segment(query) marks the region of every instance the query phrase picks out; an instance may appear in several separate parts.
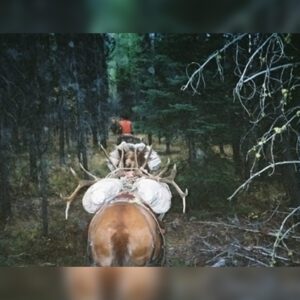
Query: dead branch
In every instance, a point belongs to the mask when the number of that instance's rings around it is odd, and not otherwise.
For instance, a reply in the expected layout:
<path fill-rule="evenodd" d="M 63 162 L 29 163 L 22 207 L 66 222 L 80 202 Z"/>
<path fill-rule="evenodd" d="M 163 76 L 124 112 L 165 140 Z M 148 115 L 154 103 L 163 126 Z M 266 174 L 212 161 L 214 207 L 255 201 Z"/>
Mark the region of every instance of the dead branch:
<path fill-rule="evenodd" d="M 252 175 L 241 185 L 237 188 L 231 196 L 227 198 L 230 202 L 234 196 L 241 190 L 245 188 L 252 180 L 258 176 L 259 176 L 266 171 L 271 168 L 273 168 L 278 165 L 293 164 L 300 164 L 300 161 L 280 161 L 282 162 L 277 162 L 269 165 L 264 168 L 258 172 Z"/>
<path fill-rule="evenodd" d="M 216 226 L 214 227 L 220 226 L 232 228 L 248 232 L 260 234 L 272 237 L 277 237 L 277 233 L 275 230 L 274 232 L 270 231 L 268 232 L 257 229 L 253 229 L 240 226 L 231 224 L 223 223 L 225 222 L 206 221 L 193 221 L 193 223 L 207 225 L 212 226 Z M 299 240 L 300 238 L 300 236 L 289 236 L 289 238 Z M 286 239 L 287 237 L 285 236 L 284 238 Z"/>
<path fill-rule="evenodd" d="M 202 73 L 205 67 L 211 60 L 216 58 L 219 54 L 219 53 L 223 53 L 226 49 L 233 45 L 238 41 L 244 38 L 247 34 L 241 34 L 236 37 L 231 41 L 227 43 L 224 47 L 214 52 L 213 54 L 209 56 L 207 60 L 201 65 L 197 63 L 193 63 L 188 66 L 186 71 L 188 78 L 189 78 L 187 82 L 180 90 L 184 91 L 190 86 L 194 92 L 194 93 L 198 93 L 198 91 L 200 80 L 202 76 Z M 197 70 L 192 73 L 192 75 L 188 75 L 188 67 L 193 64 L 195 64 L 199 66 Z M 194 87 L 194 82 L 197 75 L 199 77 L 198 78 Z"/>
<path fill-rule="evenodd" d="M 229 41 L 220 49 L 215 51 L 201 64 L 192 62 L 187 68 L 188 81 L 181 89 L 186 90 L 189 86 L 195 94 L 199 91 L 201 80 L 205 89 L 204 70 L 213 59 L 216 59 L 218 72 L 223 73 L 222 68 L 217 57 L 229 47 L 235 49 L 234 64 L 234 73 L 238 78 L 233 91 L 233 97 L 239 101 L 241 106 L 248 116 L 251 127 L 243 140 L 259 125 L 262 120 L 274 120 L 269 129 L 263 134 L 258 143 L 248 151 L 246 158 L 247 161 L 250 153 L 255 151 L 249 178 L 228 198 L 230 200 L 241 190 L 248 186 L 256 176 L 258 176 L 267 170 L 271 170 L 270 176 L 275 172 L 275 166 L 283 164 L 299 164 L 299 161 L 294 161 L 276 162 L 276 158 L 273 152 L 276 143 L 280 142 L 277 136 L 281 137 L 283 133 L 292 132 L 297 135 L 296 152 L 299 148 L 299 132 L 292 127 L 292 123 L 300 114 L 299 107 L 288 108 L 287 103 L 292 91 L 300 87 L 299 77 L 293 75 L 295 68 L 300 67 L 300 62 L 294 62 L 286 53 L 285 47 L 287 35 L 276 33 L 265 35 L 257 33 L 257 34 L 232 35 Z M 261 156 L 265 156 L 264 149 L 268 142 L 270 144 L 269 153 L 270 151 L 271 164 L 254 174 L 253 173 Z M 240 45 L 241 39 L 245 40 L 248 35 L 248 48 Z M 188 73 L 188 67 L 197 65 L 196 70 L 191 74 Z"/>
<path fill-rule="evenodd" d="M 272 256 L 272 264 L 276 263 L 275 262 L 276 249 L 281 241 L 286 238 L 289 232 L 294 228 L 300 224 L 300 222 L 297 223 L 293 225 L 288 229 L 286 230 L 284 234 L 282 234 L 283 230 L 284 227 L 289 218 L 295 214 L 300 208 L 300 206 L 299 206 L 294 209 L 286 216 L 282 222 L 280 227 L 276 235 L 276 239 L 273 245 Z"/>
<path fill-rule="evenodd" d="M 254 258 L 247 255 L 246 255 L 239 253 L 236 252 L 234 255 L 244 258 L 248 260 L 256 263 L 260 265 L 265 267 L 269 267 L 269 265 L 259 260 Z"/>

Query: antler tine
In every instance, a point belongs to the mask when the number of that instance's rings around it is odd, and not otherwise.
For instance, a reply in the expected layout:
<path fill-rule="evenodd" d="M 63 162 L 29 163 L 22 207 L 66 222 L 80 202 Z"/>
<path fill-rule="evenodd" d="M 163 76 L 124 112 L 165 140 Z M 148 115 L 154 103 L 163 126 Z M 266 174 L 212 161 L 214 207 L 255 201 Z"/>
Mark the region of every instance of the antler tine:
<path fill-rule="evenodd" d="M 183 199 L 182 197 L 183 205 L 183 213 L 187 212 L 186 211 L 186 198 L 188 195 L 188 190 L 186 187 L 185 191 Z"/>
<path fill-rule="evenodd" d="M 175 179 L 175 178 L 177 174 L 177 166 L 175 163 L 174 165 L 170 175 L 171 177 L 171 178 Z"/>
<path fill-rule="evenodd" d="M 147 156 L 145 161 L 141 167 L 141 169 L 144 169 L 146 166 L 149 160 L 150 156 L 152 152 L 152 149 L 153 145 L 151 145 Z"/>
<path fill-rule="evenodd" d="M 134 153 L 135 167 L 136 168 L 138 169 L 139 168 L 138 164 L 137 155 L 137 149 L 135 146 L 134 151 Z"/>
<path fill-rule="evenodd" d="M 71 166 L 70 169 L 70 170 L 72 174 L 75 178 L 79 180 L 79 182 L 77 186 L 71 195 L 67 196 L 62 196 L 64 195 L 60 194 L 61 199 L 65 200 L 66 202 L 65 217 L 67 221 L 68 218 L 68 212 L 71 204 L 74 200 L 79 192 L 82 188 L 87 187 L 92 185 L 98 181 L 98 179 L 90 180 L 80 180 L 80 179 L 77 174 Z"/>
<path fill-rule="evenodd" d="M 69 200 L 66 204 L 65 215 L 65 219 L 68 220 L 68 214 L 71 202 Z"/>
<path fill-rule="evenodd" d="M 75 178 L 79 179 L 79 177 L 75 171 L 71 166 L 70 169 L 70 170 L 72 174 Z"/>
<path fill-rule="evenodd" d="M 137 148 L 134 148 L 134 152 L 135 168 L 134 167 L 136 174 L 140 176 L 144 176 L 145 175 L 139 167 L 138 165 L 137 154 Z"/>
<path fill-rule="evenodd" d="M 187 190 L 186 188 L 184 193 L 174 180 L 171 180 L 167 178 L 163 178 L 159 180 L 159 181 L 170 184 L 171 185 L 174 187 L 182 199 L 183 207 L 183 213 L 187 212 L 186 211 L 186 198 L 188 194 L 188 188 Z"/>
<path fill-rule="evenodd" d="M 110 158 L 107 152 L 101 143 L 100 146 L 101 149 L 104 153 L 106 157 L 112 165 L 114 168 L 115 169 L 117 169 L 117 165 L 116 167 L 115 165 Z"/>
<path fill-rule="evenodd" d="M 170 162 L 170 158 L 168 158 L 166 166 L 159 172 L 157 176 L 160 177 L 166 172 L 167 172 L 167 171 L 169 168 Z"/>
<path fill-rule="evenodd" d="M 174 180 L 175 180 L 175 178 L 177 174 L 177 166 L 178 165 L 174 164 L 170 174 L 167 178 L 167 179 Z"/>
<path fill-rule="evenodd" d="M 83 171 L 88 175 L 95 179 L 95 180 L 99 180 L 100 178 L 94 175 L 84 168 L 84 167 L 80 162 L 80 166 Z"/>

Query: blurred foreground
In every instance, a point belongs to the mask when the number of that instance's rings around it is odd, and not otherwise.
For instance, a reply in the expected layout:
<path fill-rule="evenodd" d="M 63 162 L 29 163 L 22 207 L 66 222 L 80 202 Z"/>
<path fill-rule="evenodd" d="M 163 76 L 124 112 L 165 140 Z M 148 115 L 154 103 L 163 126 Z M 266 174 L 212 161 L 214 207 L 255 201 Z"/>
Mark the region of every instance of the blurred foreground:
<path fill-rule="evenodd" d="M 281 299 L 299 299 L 300 291 L 297 276 L 300 270 L 294 269 L 278 269 L 274 270 L 260 269 L 207 269 L 181 269 L 143 268 L 87 268 L 41 269 L 6 269 L 2 268 L 0 274 L 0 299 L 14 300 L 57 299 L 84 300 L 105 299 L 128 299 L 132 300 L 171 299 L 228 299 L 232 300 L 239 299 L 270 299 L 274 300 Z"/>

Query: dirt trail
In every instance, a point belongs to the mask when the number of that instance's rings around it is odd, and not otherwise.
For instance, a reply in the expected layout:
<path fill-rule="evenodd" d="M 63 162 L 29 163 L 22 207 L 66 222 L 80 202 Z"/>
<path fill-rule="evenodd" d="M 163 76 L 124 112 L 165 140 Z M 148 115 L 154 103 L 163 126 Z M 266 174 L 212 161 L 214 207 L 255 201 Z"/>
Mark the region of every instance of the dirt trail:
<path fill-rule="evenodd" d="M 171 210 L 166 216 L 164 220 L 166 232 L 166 252 L 167 266 L 171 267 L 182 266 L 192 267 L 197 266 L 267 266 L 271 266 L 271 250 L 276 237 L 269 234 L 278 229 L 284 216 L 280 210 L 270 219 L 270 215 L 264 215 L 264 219 L 268 222 L 260 222 L 261 220 L 252 221 L 246 217 L 231 220 L 228 216 L 218 217 L 211 215 L 207 212 L 198 215 L 193 210 L 193 215 L 177 213 Z M 45 238 L 40 236 L 40 198 L 20 199 L 14 207 L 14 217 L 0 237 L 0 266 L 80 266 L 85 265 L 86 245 L 86 230 L 92 216 L 83 211 L 80 199 L 76 200 L 71 208 L 68 222 L 64 218 L 64 202 L 57 197 L 49 199 L 49 236 Z M 300 265 L 300 237 L 287 240 L 284 247 L 277 248 L 276 266 L 295 266 Z M 297 235 L 297 231 L 292 234 Z"/>

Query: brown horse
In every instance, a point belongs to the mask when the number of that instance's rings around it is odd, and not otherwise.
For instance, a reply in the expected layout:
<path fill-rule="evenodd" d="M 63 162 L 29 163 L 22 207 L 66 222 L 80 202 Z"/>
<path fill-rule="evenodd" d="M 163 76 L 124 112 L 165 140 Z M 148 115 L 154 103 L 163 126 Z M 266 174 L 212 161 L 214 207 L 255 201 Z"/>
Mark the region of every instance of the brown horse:
<path fill-rule="evenodd" d="M 98 211 L 92 219 L 88 229 L 88 243 L 89 256 L 93 265 L 104 266 L 141 266 L 162 265 L 164 262 L 164 231 L 160 226 L 159 222 L 151 208 L 144 204 L 132 194 L 128 192 L 122 192 L 112 202 L 104 204 Z M 134 151 L 121 152 L 121 156 L 118 165 L 114 165 L 105 149 L 101 146 L 108 160 L 115 169 L 106 177 L 113 178 L 118 178 L 123 176 L 136 177 L 144 177 L 174 186 L 181 197 L 183 202 L 183 212 L 185 212 L 185 199 L 188 193 L 187 188 L 184 193 L 175 181 L 176 172 L 176 165 L 174 165 L 169 176 L 161 177 L 169 170 L 169 159 L 166 167 L 155 176 L 150 173 L 147 165 L 153 148 L 151 147 L 145 159 L 145 148 L 139 153 L 136 148 Z M 88 187 L 96 183 L 101 179 L 92 174 L 88 171 L 80 164 L 81 169 L 87 174 L 93 178 L 93 180 L 81 180 L 73 169 L 71 168 L 72 175 L 79 180 L 77 187 L 71 195 L 66 197 L 61 196 L 66 202 L 66 206 L 65 215 L 67 220 L 70 205 L 82 188 Z"/>
<path fill-rule="evenodd" d="M 120 193 L 114 201 L 103 206 L 94 216 L 89 226 L 88 235 L 88 239 L 90 247 L 90 254 L 94 265 L 101 266 L 157 266 L 163 264 L 164 256 L 164 242 L 163 231 L 160 226 L 159 223 L 151 209 L 137 200 L 134 195 L 127 193 Z"/>

